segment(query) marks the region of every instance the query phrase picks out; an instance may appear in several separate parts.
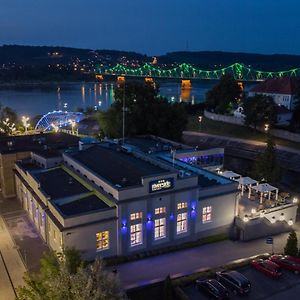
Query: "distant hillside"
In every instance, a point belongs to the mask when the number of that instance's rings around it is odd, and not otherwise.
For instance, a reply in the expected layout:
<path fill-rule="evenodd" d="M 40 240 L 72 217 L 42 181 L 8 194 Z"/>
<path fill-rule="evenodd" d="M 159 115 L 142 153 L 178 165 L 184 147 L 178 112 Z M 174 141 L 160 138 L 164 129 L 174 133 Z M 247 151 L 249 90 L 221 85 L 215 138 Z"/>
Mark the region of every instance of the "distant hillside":
<path fill-rule="evenodd" d="M 181 63 L 185 62 L 205 68 L 212 68 L 217 67 L 220 65 L 227 66 L 236 62 L 243 63 L 247 65 L 250 65 L 255 68 L 269 70 L 282 70 L 300 67 L 300 55 L 277 55 L 279 54 L 271 55 L 254 54 L 246 53 L 218 52 L 202 51 L 200 52 L 176 52 L 168 53 L 160 57 L 159 60 L 160 63 L 165 63 L 169 64 L 174 62 Z"/>
<path fill-rule="evenodd" d="M 106 65 L 114 65 L 118 63 L 135 63 L 140 64 L 152 61 L 152 57 L 134 52 L 111 50 L 100 50 L 82 49 L 66 47 L 34 46 L 4 45 L 0 47 L 0 65 L 6 64 L 31 65 L 66 64 L 64 65 L 80 62 L 81 65 L 85 63 L 91 66 L 98 63 Z M 246 64 L 258 69 L 267 70 L 282 70 L 296 67 L 300 67 L 300 55 L 268 55 L 244 53 L 223 52 L 211 51 L 203 51 L 199 52 L 172 52 L 158 57 L 158 64 L 189 63 L 196 66 L 209 69 L 227 66 L 233 63 L 238 62 Z"/>
<path fill-rule="evenodd" d="M 110 50 L 99 50 L 95 51 L 90 49 L 82 49 L 66 47 L 38 46 L 4 45 L 0 47 L 0 64 L 7 64 L 11 63 L 29 65 L 51 64 L 55 63 L 66 64 L 72 63 L 78 61 L 101 61 L 107 59 L 114 62 L 123 57 L 124 56 L 131 60 L 135 59 L 142 60 L 147 59 L 147 57 L 141 54 L 133 52 Z"/>

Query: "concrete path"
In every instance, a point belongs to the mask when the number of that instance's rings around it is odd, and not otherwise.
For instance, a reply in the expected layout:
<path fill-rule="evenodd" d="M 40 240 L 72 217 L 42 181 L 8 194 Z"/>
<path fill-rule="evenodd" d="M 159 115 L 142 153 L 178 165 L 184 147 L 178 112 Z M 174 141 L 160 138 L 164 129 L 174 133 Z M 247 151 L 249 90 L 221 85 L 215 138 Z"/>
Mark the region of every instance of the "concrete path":
<path fill-rule="evenodd" d="M 190 131 L 183 131 L 183 135 L 190 136 L 209 137 L 217 138 L 236 142 L 243 143 L 256 146 L 265 146 L 266 144 L 267 143 L 255 140 L 243 139 L 225 136 L 219 135 L 210 134 L 202 132 Z M 293 148 L 288 147 L 280 145 L 276 145 L 276 148 L 279 150 L 285 151 L 297 154 L 300 154 L 300 150 Z"/>
<path fill-rule="evenodd" d="M 160 281 L 170 274 L 173 278 L 193 273 L 210 268 L 221 266 L 235 260 L 259 254 L 268 253 L 272 253 L 272 246 L 266 244 L 264 239 L 260 239 L 248 242 L 236 242 L 228 240 L 212 244 L 204 245 L 197 247 L 136 261 L 118 265 L 117 268 L 123 287 L 128 289 Z M 288 234 L 286 233 L 274 236 L 274 252 L 282 252 L 285 245 Z M 300 233 L 298 230 L 298 235 L 300 238 Z"/>
<path fill-rule="evenodd" d="M 0 217 L 0 250 L 1 254 L 0 261 L 0 300 L 10 300 L 15 299 L 15 293 L 14 289 L 23 284 L 23 275 L 26 270 L 25 266 L 10 234 L 7 229 L 2 217 Z"/>

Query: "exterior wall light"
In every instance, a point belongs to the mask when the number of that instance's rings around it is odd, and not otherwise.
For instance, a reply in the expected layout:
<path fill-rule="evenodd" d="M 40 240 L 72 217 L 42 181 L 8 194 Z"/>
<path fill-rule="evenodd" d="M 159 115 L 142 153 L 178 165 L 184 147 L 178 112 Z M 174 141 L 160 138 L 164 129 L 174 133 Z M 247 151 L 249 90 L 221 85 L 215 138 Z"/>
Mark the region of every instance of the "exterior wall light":
<path fill-rule="evenodd" d="M 275 216 L 273 216 L 270 221 L 273 225 L 276 221 L 276 220 Z"/>
<path fill-rule="evenodd" d="M 293 200 L 294 205 L 295 204 L 298 203 L 298 198 L 294 197 Z"/>
<path fill-rule="evenodd" d="M 291 218 L 288 222 L 288 225 L 291 226 L 293 225 L 293 220 Z"/>
<path fill-rule="evenodd" d="M 243 220 L 246 224 L 249 220 L 249 218 L 246 214 L 243 219 Z"/>
<path fill-rule="evenodd" d="M 252 208 L 251 210 L 251 214 L 256 214 L 256 212 L 257 212 L 255 208 Z"/>
<path fill-rule="evenodd" d="M 286 220 L 285 219 L 284 213 L 281 213 L 280 217 L 279 215 L 279 220 L 282 221 Z"/>

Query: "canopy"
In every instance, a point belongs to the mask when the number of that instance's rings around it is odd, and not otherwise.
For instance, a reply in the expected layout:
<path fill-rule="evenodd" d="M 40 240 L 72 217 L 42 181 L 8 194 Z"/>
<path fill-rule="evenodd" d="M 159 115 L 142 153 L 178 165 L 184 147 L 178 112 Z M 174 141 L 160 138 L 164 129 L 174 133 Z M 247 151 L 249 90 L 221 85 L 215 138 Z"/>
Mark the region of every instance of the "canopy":
<path fill-rule="evenodd" d="M 240 177 L 239 180 L 239 184 L 242 185 L 252 185 L 257 183 L 257 181 L 249 177 Z"/>
<path fill-rule="evenodd" d="M 251 188 L 258 192 L 264 193 L 271 192 L 278 190 L 278 188 L 274 187 L 267 183 L 263 183 L 259 184 L 256 186 L 254 186 Z"/>
<path fill-rule="evenodd" d="M 241 195 L 244 195 L 244 190 L 246 185 L 247 186 L 249 187 L 249 191 L 248 196 L 250 199 L 251 191 L 251 186 L 258 183 L 257 181 L 249 177 L 240 177 L 238 180 L 239 184 L 239 188 L 241 188 Z"/>
<path fill-rule="evenodd" d="M 261 193 L 260 200 L 260 204 L 262 204 L 263 200 L 263 195 L 264 193 L 268 193 L 268 198 L 270 201 L 271 193 L 271 192 L 275 192 L 276 194 L 276 202 L 278 199 L 278 188 L 274 187 L 267 183 L 262 183 L 252 187 L 250 188 L 253 189 L 256 191 Z M 250 196 L 250 193 L 249 194 Z"/>
<path fill-rule="evenodd" d="M 241 177 L 241 175 L 236 173 L 232 171 L 223 171 L 225 172 L 221 173 L 221 175 L 227 178 L 232 178 Z"/>

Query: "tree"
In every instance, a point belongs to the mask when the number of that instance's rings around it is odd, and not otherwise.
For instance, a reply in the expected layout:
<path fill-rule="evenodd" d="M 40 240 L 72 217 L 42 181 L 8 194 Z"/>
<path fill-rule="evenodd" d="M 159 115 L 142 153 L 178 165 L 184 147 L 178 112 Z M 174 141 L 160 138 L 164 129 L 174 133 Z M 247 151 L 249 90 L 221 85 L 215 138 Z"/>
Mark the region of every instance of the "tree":
<path fill-rule="evenodd" d="M 265 179 L 268 182 L 276 184 L 280 179 L 280 169 L 277 160 L 276 149 L 275 144 L 272 138 L 269 136 L 268 138 L 266 147 L 263 153 L 261 153 L 257 158 L 254 167 L 254 177 L 259 180 Z"/>
<path fill-rule="evenodd" d="M 235 80 L 231 75 L 227 74 L 227 75 L 222 76 L 218 84 L 214 86 L 211 90 L 207 92 L 205 102 L 206 108 L 210 111 L 218 113 L 223 114 L 230 111 L 233 106 L 237 105 L 238 101 L 241 96 L 242 91 L 241 88 Z"/>
<path fill-rule="evenodd" d="M 158 88 L 155 88 L 153 84 L 149 83 L 133 82 L 128 82 L 115 88 L 114 92 L 115 96 L 115 101 L 107 111 L 98 113 L 98 117 L 99 123 L 106 136 L 111 137 L 122 137 L 123 103 L 125 99 L 125 135 L 130 136 L 148 134 L 152 134 L 176 140 L 180 140 L 183 131 L 187 123 L 187 115 L 184 103 L 169 103 L 166 98 L 158 96 Z"/>
<path fill-rule="evenodd" d="M 293 229 L 289 234 L 286 245 L 284 249 L 284 254 L 286 255 L 297 256 L 298 252 L 298 242 L 296 233 Z"/>
<path fill-rule="evenodd" d="M 0 104 L 0 134 L 5 135 L 9 135 L 13 134 L 16 129 L 17 117 L 17 115 L 15 111 L 9 107 L 2 107 Z"/>
<path fill-rule="evenodd" d="M 253 126 L 256 131 L 258 126 L 262 126 L 265 124 L 269 124 L 270 127 L 275 124 L 277 119 L 276 112 L 276 106 L 274 101 L 272 97 L 258 94 L 252 97 L 248 97 L 244 102 L 243 107 L 245 118 L 245 125 L 249 126 Z"/>
<path fill-rule="evenodd" d="M 168 275 L 164 281 L 163 290 L 163 300 L 171 300 L 175 298 L 173 296 L 174 292 L 172 281 L 170 277 L 170 275 Z"/>
<path fill-rule="evenodd" d="M 292 126 L 295 127 L 300 125 L 300 83 L 298 79 L 298 84 L 296 90 L 295 98 L 295 102 L 293 112 L 292 122 Z"/>
<path fill-rule="evenodd" d="M 41 262 L 41 269 L 39 274 L 26 274 L 24 278 L 25 284 L 23 287 L 19 288 L 17 292 L 19 300 L 106 300 L 114 300 L 123 299 L 123 294 L 119 286 L 118 279 L 115 274 L 108 272 L 104 270 L 102 261 L 97 259 L 93 264 L 88 265 L 81 260 L 79 252 L 75 250 L 70 249 L 61 254 L 57 254 L 53 252 L 44 256 Z"/>

